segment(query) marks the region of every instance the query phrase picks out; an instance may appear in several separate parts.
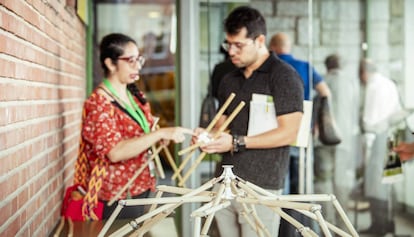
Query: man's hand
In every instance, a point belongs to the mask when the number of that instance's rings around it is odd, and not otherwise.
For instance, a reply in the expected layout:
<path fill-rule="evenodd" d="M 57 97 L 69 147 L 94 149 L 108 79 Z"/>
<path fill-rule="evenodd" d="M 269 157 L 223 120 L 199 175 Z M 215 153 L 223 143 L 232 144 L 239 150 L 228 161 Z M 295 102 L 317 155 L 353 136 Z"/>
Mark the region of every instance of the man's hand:
<path fill-rule="evenodd" d="M 223 132 L 215 139 L 214 139 L 207 143 L 202 145 L 200 148 L 203 152 L 210 153 L 221 153 L 229 151 L 232 149 L 232 135 L 228 133 L 224 132 Z"/>

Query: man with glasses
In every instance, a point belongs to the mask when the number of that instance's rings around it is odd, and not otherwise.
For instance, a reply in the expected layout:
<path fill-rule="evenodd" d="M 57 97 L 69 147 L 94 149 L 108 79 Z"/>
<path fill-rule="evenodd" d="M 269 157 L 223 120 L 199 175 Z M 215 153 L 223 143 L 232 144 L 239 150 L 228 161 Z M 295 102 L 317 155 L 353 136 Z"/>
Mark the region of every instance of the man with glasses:
<path fill-rule="evenodd" d="M 281 60 L 277 56 L 270 53 L 266 45 L 266 25 L 264 17 L 255 9 L 244 5 L 233 10 L 224 22 L 226 34 L 226 39 L 222 46 L 228 51 L 231 61 L 238 69 L 227 74 L 222 80 L 218 89 L 218 99 L 221 108 L 231 93 L 235 93 L 235 97 L 221 118 L 217 121 L 216 127 L 220 127 L 229 115 L 241 101 L 247 102 L 244 107 L 232 121 L 228 127 L 230 132 L 221 134 L 220 137 L 202 146 L 202 150 L 208 153 L 223 153 L 223 165 L 233 165 L 233 172 L 238 176 L 275 194 L 281 194 L 289 162 L 289 144 L 293 143 L 297 136 L 303 111 L 303 86 L 300 78 L 296 71 Z M 254 93 L 273 98 L 277 127 L 261 133 L 247 136 L 249 119 L 249 104 Z M 250 226 L 242 215 L 243 209 L 240 203 L 232 200 L 232 205 L 225 209 L 218 211 L 215 215 L 221 237 L 252 237 L 257 236 L 256 231 Z M 267 207 L 256 205 L 256 209 L 258 216 L 272 236 L 277 236 L 278 232 L 280 217 Z"/>

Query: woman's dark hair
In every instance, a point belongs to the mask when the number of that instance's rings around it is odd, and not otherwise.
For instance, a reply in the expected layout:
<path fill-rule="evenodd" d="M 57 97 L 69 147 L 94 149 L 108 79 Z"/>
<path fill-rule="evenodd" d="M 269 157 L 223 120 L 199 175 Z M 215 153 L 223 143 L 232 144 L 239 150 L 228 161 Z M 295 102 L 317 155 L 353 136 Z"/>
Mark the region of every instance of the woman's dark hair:
<path fill-rule="evenodd" d="M 131 93 L 132 94 L 137 97 L 141 104 L 145 104 L 147 102 L 146 98 L 144 98 L 143 94 L 141 92 L 138 87 L 136 83 L 132 83 L 127 85 L 127 88 Z"/>
<path fill-rule="evenodd" d="M 241 6 L 234 9 L 225 20 L 224 24 L 224 28 L 226 32 L 230 35 L 234 35 L 238 34 L 243 27 L 246 27 L 247 31 L 247 37 L 253 39 L 262 34 L 266 36 L 267 31 L 266 30 L 266 23 L 264 18 L 259 11 L 255 9 L 248 6 Z"/>
<path fill-rule="evenodd" d="M 100 62 L 104 72 L 104 75 L 107 76 L 109 75 L 109 70 L 106 66 L 104 62 L 106 58 L 110 58 L 114 64 L 116 64 L 118 60 L 118 56 L 119 58 L 124 52 L 124 48 L 127 43 L 131 42 L 135 44 L 136 44 L 136 41 L 130 37 L 126 35 L 118 33 L 113 33 L 103 37 L 100 44 Z"/>

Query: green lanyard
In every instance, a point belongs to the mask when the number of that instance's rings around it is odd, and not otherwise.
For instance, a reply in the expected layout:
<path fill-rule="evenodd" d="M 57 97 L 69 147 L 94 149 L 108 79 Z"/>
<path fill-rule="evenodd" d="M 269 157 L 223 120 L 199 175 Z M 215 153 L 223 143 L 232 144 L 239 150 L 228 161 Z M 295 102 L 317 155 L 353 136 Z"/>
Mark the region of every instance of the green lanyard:
<path fill-rule="evenodd" d="M 103 81 L 105 85 L 114 96 L 123 104 L 125 108 L 128 112 L 140 125 L 144 131 L 145 133 L 149 133 L 150 131 L 149 125 L 143 112 L 140 108 L 136 103 L 131 94 L 129 90 L 127 90 L 127 94 L 131 104 L 132 104 L 133 108 L 122 100 L 119 96 L 118 94 L 107 79 L 104 79 Z"/>

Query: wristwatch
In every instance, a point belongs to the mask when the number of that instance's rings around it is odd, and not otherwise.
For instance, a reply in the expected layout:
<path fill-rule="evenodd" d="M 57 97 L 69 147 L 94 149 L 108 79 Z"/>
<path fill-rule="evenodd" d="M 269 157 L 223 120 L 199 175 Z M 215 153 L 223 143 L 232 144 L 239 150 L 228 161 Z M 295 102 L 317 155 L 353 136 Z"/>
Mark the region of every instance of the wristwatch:
<path fill-rule="evenodd" d="M 233 150 L 231 151 L 236 152 L 243 151 L 247 148 L 246 147 L 244 136 L 234 135 L 233 136 Z"/>

